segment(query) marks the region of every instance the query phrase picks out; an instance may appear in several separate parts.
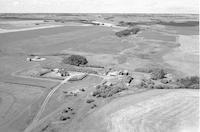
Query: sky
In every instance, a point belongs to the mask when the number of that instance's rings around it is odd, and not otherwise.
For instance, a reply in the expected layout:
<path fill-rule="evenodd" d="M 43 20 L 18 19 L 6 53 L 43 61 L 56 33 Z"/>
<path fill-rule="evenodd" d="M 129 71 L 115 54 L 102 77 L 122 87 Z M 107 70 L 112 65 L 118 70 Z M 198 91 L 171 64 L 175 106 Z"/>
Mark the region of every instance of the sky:
<path fill-rule="evenodd" d="M 199 0 L 0 0 L 0 13 L 191 13 L 198 14 L 199 12 Z"/>

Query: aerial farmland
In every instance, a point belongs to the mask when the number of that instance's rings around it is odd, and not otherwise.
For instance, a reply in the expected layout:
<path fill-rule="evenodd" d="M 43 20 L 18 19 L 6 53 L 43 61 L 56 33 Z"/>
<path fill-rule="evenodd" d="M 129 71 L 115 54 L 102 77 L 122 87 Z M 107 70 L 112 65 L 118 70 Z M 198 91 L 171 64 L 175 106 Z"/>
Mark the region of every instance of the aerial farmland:
<path fill-rule="evenodd" d="M 199 27 L 199 15 L 187 14 L 172 15 L 168 14 L 52 14 L 32 14 L 0 14 L 0 107 L 0 132 L 170 132 L 198 132 L 199 118 Z"/>

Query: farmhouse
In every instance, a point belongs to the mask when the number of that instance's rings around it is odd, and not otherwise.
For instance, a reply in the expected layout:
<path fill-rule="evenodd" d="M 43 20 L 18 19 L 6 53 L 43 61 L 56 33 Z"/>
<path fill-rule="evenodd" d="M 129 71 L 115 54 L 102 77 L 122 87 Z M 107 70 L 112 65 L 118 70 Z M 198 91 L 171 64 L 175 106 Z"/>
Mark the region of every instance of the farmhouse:
<path fill-rule="evenodd" d="M 64 69 L 60 69 L 56 68 L 52 70 L 54 71 L 53 72 L 60 76 L 65 77 L 70 75 L 69 72 Z"/>

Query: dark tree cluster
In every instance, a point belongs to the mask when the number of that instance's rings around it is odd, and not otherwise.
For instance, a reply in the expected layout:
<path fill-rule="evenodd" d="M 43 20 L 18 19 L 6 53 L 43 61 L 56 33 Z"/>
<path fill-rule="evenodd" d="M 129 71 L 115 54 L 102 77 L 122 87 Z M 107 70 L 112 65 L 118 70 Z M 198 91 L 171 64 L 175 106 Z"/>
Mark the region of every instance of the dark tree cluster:
<path fill-rule="evenodd" d="M 198 89 L 199 89 L 199 77 L 197 76 L 190 76 L 192 77 L 187 77 L 179 79 L 177 79 L 177 82 L 180 83 L 181 87 L 185 88 Z"/>
<path fill-rule="evenodd" d="M 63 62 L 66 64 L 74 65 L 79 66 L 80 65 L 84 65 L 88 63 L 87 59 L 83 56 L 77 55 L 70 55 L 72 56 L 63 59 Z"/>
<path fill-rule="evenodd" d="M 161 21 L 156 23 L 162 25 L 175 26 L 183 27 L 194 26 L 199 26 L 199 21 L 190 21 L 180 22 L 176 22 L 172 21 L 168 22 Z"/>
<path fill-rule="evenodd" d="M 133 34 L 137 34 L 140 30 L 139 28 L 131 28 L 133 29 L 128 29 L 120 31 L 115 33 L 116 36 L 121 37 L 128 36 Z"/>
<path fill-rule="evenodd" d="M 165 78 L 166 72 L 162 69 L 155 69 L 153 72 L 152 70 L 151 77 L 153 80 L 156 80 Z"/>
<path fill-rule="evenodd" d="M 96 89 L 93 93 L 92 95 L 96 97 L 101 97 L 105 98 L 110 97 L 122 91 L 127 90 L 127 88 L 125 88 L 114 86 L 100 85 L 99 84 L 96 88 Z"/>

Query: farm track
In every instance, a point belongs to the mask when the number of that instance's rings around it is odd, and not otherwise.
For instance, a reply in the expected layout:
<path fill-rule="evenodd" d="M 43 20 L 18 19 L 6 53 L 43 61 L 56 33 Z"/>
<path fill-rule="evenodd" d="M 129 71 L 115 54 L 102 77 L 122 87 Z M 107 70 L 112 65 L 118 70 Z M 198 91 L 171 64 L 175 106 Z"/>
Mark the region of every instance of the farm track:
<path fill-rule="evenodd" d="M 34 118 L 32 122 L 24 131 L 25 132 L 30 132 L 37 126 L 37 122 L 39 121 L 42 114 L 45 109 L 45 108 L 51 97 L 57 89 L 65 83 L 71 78 L 69 77 L 66 78 L 66 79 L 61 82 L 56 86 L 53 88 L 52 89 L 47 96 L 41 106 L 38 112 Z"/>
<path fill-rule="evenodd" d="M 57 89 L 58 89 L 64 84 L 68 81 L 69 81 L 71 77 L 70 76 L 64 79 L 64 80 L 54 87 L 52 89 L 46 97 L 40 108 L 35 117 L 34 116 L 32 123 L 22 132 L 30 132 L 39 125 L 43 122 L 45 121 L 43 120 L 47 118 L 44 118 L 40 119 L 43 112 L 44 112 L 45 108 L 51 97 L 55 92 Z M 94 74 L 91 74 L 89 75 L 96 76 L 104 78 L 106 77 L 104 76 Z M 53 116 L 52 115 L 52 114 L 50 114 L 45 117 Z"/>

